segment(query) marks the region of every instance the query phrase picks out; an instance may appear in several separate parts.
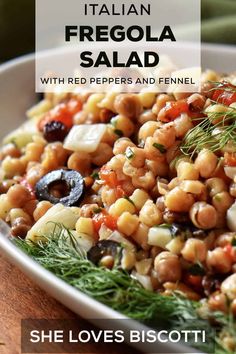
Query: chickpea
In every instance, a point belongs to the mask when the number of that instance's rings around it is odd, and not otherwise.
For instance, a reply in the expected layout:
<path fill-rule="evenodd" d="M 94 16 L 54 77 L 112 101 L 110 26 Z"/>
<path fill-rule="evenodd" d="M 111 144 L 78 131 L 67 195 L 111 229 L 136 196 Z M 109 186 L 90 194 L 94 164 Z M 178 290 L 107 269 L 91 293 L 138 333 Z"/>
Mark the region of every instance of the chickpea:
<path fill-rule="evenodd" d="M 178 292 L 184 294 L 184 295 L 187 299 L 195 301 L 199 301 L 200 299 L 200 295 L 194 291 L 188 286 L 181 282 L 167 282 L 163 284 L 163 286 L 165 290 L 163 294 L 164 295 L 170 296 L 173 295 L 173 292 Z"/>
<path fill-rule="evenodd" d="M 143 89 L 138 95 L 139 98 L 141 102 L 141 104 L 144 108 L 148 108 L 150 109 L 154 104 L 156 100 L 156 93 L 149 92 L 149 90 Z"/>
<path fill-rule="evenodd" d="M 25 152 L 25 156 L 24 156 L 27 161 L 40 161 L 40 158 L 44 150 L 44 146 L 45 145 L 41 144 L 34 142 L 33 142 L 28 144 L 27 144 Z"/>
<path fill-rule="evenodd" d="M 175 188 L 165 195 L 165 204 L 168 209 L 175 212 L 187 212 L 191 208 L 194 203 L 194 198 L 192 195 L 185 192 L 178 187 L 175 187 Z"/>
<path fill-rule="evenodd" d="M 214 197 L 215 195 L 224 191 L 227 191 L 227 186 L 225 182 L 220 178 L 216 177 L 212 177 L 214 178 L 207 179 L 205 182 L 207 188 L 209 192 L 210 197 Z"/>
<path fill-rule="evenodd" d="M 12 225 L 11 231 L 12 235 L 16 237 L 16 236 L 24 238 L 25 237 L 27 233 L 30 229 L 32 225 L 33 224 L 29 224 L 27 219 L 23 217 L 18 217 L 20 218 L 15 219 Z"/>
<path fill-rule="evenodd" d="M 14 179 L 7 179 L 9 180 L 4 180 L 1 182 L 0 183 L 0 194 L 2 194 L 7 193 L 7 192 L 11 186 L 12 186 L 17 183 Z"/>
<path fill-rule="evenodd" d="M 224 249 L 218 247 L 211 251 L 208 251 L 206 261 L 207 266 L 209 269 L 213 269 L 216 272 L 223 273 L 228 273 L 231 269 L 232 264 L 232 260 L 230 256 L 224 251 Z"/>
<path fill-rule="evenodd" d="M 40 163 L 37 163 L 32 166 L 33 167 L 27 168 L 26 179 L 28 183 L 32 186 L 35 186 L 36 184 L 47 172 Z"/>
<path fill-rule="evenodd" d="M 144 149 L 139 148 L 135 147 L 127 147 L 125 154 L 127 159 L 128 159 L 129 163 L 134 167 L 139 168 L 144 166 L 145 162 L 146 154 L 144 150 Z"/>
<path fill-rule="evenodd" d="M 155 121 L 157 120 L 157 116 L 150 110 L 148 110 L 144 112 L 138 117 L 138 122 L 141 126 L 142 125 L 147 122 L 151 121 Z"/>
<path fill-rule="evenodd" d="M 113 126 L 114 132 L 119 131 L 121 131 L 124 137 L 129 137 L 134 133 L 135 127 L 134 123 L 127 117 L 122 115 L 118 115 L 113 118 L 112 118 L 111 122 Z"/>
<path fill-rule="evenodd" d="M 227 232 L 225 233 L 224 233 L 218 236 L 216 240 L 215 245 L 220 247 L 224 247 L 231 243 L 235 235 L 235 233 L 233 232 Z"/>
<path fill-rule="evenodd" d="M 175 99 L 171 96 L 167 94 L 159 94 L 157 97 L 156 102 L 153 107 L 152 110 L 154 114 L 158 115 L 158 114 L 162 108 L 164 108 L 167 102 L 172 101 Z"/>
<path fill-rule="evenodd" d="M 110 187 L 105 185 L 101 189 L 101 195 L 102 203 L 107 207 L 112 205 L 117 199 L 117 195 L 115 189 L 111 189 Z"/>
<path fill-rule="evenodd" d="M 191 118 L 186 114 L 181 114 L 181 116 L 174 120 L 174 122 L 175 134 L 177 138 L 183 138 L 188 131 L 193 128 L 193 124 Z"/>
<path fill-rule="evenodd" d="M 153 136 L 153 135 L 156 130 L 157 129 L 161 127 L 162 125 L 161 123 L 152 121 L 149 121 L 145 123 L 140 127 L 138 134 L 138 137 L 139 141 L 144 141 L 149 137 Z"/>
<path fill-rule="evenodd" d="M 94 215 L 94 210 L 95 210 L 99 208 L 98 204 L 94 204 L 96 203 L 92 204 L 85 204 L 81 207 L 80 212 L 80 216 L 83 217 L 88 218 L 92 218 Z"/>
<path fill-rule="evenodd" d="M 218 104 L 214 104 L 209 106 L 205 109 L 205 110 L 207 114 L 212 115 L 210 114 L 218 113 L 218 114 L 217 118 L 213 119 L 211 119 L 212 123 L 213 124 L 217 124 L 224 120 L 224 112 L 225 114 L 228 110 L 229 112 L 229 107 L 224 106 L 226 105 Z M 219 113 L 222 113 L 222 115 L 219 115 Z"/>
<path fill-rule="evenodd" d="M 166 150 L 164 146 L 163 145 L 158 143 L 158 140 L 153 137 L 147 137 L 145 143 L 144 149 L 146 154 L 147 159 L 151 160 L 155 160 L 163 157 L 163 153 L 164 154 Z"/>
<path fill-rule="evenodd" d="M 134 176 L 137 174 L 137 168 L 131 165 L 129 161 L 126 161 L 124 164 L 123 169 L 123 173 L 127 176 L 133 177 Z"/>
<path fill-rule="evenodd" d="M 162 214 L 160 210 L 157 207 L 152 200 L 147 200 L 140 211 L 139 216 L 139 220 L 146 225 L 150 227 L 154 226 L 155 225 L 159 225 L 162 221 Z"/>
<path fill-rule="evenodd" d="M 37 222 L 53 205 L 48 201 L 42 201 L 37 204 L 36 208 L 33 213 L 34 220 Z"/>
<path fill-rule="evenodd" d="M 157 143 L 164 146 L 167 149 L 174 145 L 175 141 L 176 134 L 175 129 L 173 123 L 170 123 L 163 125 L 161 128 L 156 130 L 153 135 L 156 140 Z"/>
<path fill-rule="evenodd" d="M 194 164 L 193 164 L 189 162 L 182 161 L 178 164 L 177 169 L 177 175 L 180 180 L 198 180 L 199 178 L 199 173 Z"/>
<path fill-rule="evenodd" d="M 10 156 L 6 156 L 2 162 L 1 167 L 5 178 L 12 178 L 17 175 L 21 176 L 24 174 L 26 166 L 25 162 L 23 160 L 16 158 L 11 158 Z"/>
<path fill-rule="evenodd" d="M 106 162 L 110 160 L 113 155 L 112 147 L 106 143 L 100 143 L 96 151 L 95 152 L 91 154 L 92 159 L 92 163 L 96 165 L 97 166 L 101 166 L 105 164 Z"/>
<path fill-rule="evenodd" d="M 189 180 L 185 180 L 181 182 L 180 187 L 183 190 L 188 193 L 194 194 L 198 196 L 199 196 L 203 195 L 206 189 L 206 188 L 203 183 L 199 181 Z"/>
<path fill-rule="evenodd" d="M 1 150 L 0 154 L 1 158 L 1 160 L 8 156 L 10 157 L 17 158 L 21 156 L 21 152 L 20 149 L 17 148 L 15 144 L 11 143 L 4 145 Z"/>
<path fill-rule="evenodd" d="M 14 209 L 14 205 L 11 204 L 8 199 L 7 194 L 1 194 L 0 197 L 0 219 L 6 220 L 8 214 L 13 207 Z"/>
<path fill-rule="evenodd" d="M 31 199 L 32 199 L 31 193 L 27 190 L 27 188 L 20 184 L 16 184 L 11 187 L 10 188 L 7 193 L 7 197 L 10 203 L 15 207 L 22 207 Z"/>
<path fill-rule="evenodd" d="M 61 166 L 64 166 L 66 162 L 68 156 L 68 152 L 65 148 L 64 150 L 62 143 L 58 142 L 54 142 L 56 143 L 51 143 L 46 146 L 44 152 L 42 156 L 42 166 L 46 171 L 50 171 L 56 169 Z"/>
<path fill-rule="evenodd" d="M 147 242 L 148 240 L 148 232 L 149 228 L 146 224 L 142 223 L 139 223 L 138 227 L 135 232 L 131 235 L 132 239 L 139 245 L 140 245 L 142 249 L 146 251 L 149 250 L 150 247 Z M 147 258 L 149 256 L 145 254 L 145 257 L 143 258 Z M 136 258 L 139 259 L 141 258 Z M 141 259 L 143 259 L 142 257 Z M 140 256 L 140 253 L 139 254 Z"/>
<path fill-rule="evenodd" d="M 236 273 L 229 276 L 222 282 L 221 287 L 221 291 L 231 300 L 235 300 L 236 298 Z"/>
<path fill-rule="evenodd" d="M 212 152 L 210 150 L 204 149 L 202 150 L 201 150 L 196 159 L 194 164 L 195 164 L 196 169 L 198 169 L 201 176 L 201 177 L 206 178 L 208 178 L 212 176 L 217 166 L 218 160 L 217 156 Z"/>
<path fill-rule="evenodd" d="M 117 135 L 114 130 L 114 128 L 111 124 L 107 124 L 105 133 L 104 134 L 102 138 L 101 142 L 106 143 L 112 146 L 117 139 Z"/>
<path fill-rule="evenodd" d="M 181 278 L 182 273 L 181 264 L 179 259 L 177 255 L 175 255 L 170 252 L 161 252 L 161 253 L 157 255 L 154 261 L 154 269 L 157 273 L 158 280 L 162 283 L 169 282 L 176 282 L 180 280 Z"/>
<path fill-rule="evenodd" d="M 110 92 L 108 92 L 102 100 L 98 105 L 99 105 L 99 107 L 107 109 L 113 112 L 115 112 L 114 103 L 117 96 L 117 93 L 112 91 Z"/>
<path fill-rule="evenodd" d="M 166 157 L 167 163 L 170 164 L 170 169 L 173 170 L 175 169 L 175 160 L 180 154 L 180 146 L 181 142 L 177 140 L 176 140 L 174 144 L 167 150 Z"/>
<path fill-rule="evenodd" d="M 113 151 L 114 155 L 123 154 L 124 154 L 128 146 L 129 147 L 135 147 L 135 145 L 130 139 L 125 137 L 126 138 L 119 138 L 115 143 L 113 147 Z"/>
<path fill-rule="evenodd" d="M 226 296 L 218 291 L 217 291 L 211 295 L 208 301 L 209 308 L 213 311 L 220 311 L 225 313 L 226 311 L 227 313 L 227 300 Z"/>
<path fill-rule="evenodd" d="M 158 209 L 162 212 L 164 212 L 165 209 L 164 196 L 160 196 L 162 197 L 158 197 L 156 201 L 156 205 Z"/>
<path fill-rule="evenodd" d="M 69 158 L 67 164 L 68 168 L 71 169 L 75 170 L 79 172 L 83 175 L 88 175 L 91 171 L 91 158 L 89 154 L 81 151 L 82 152 L 74 152 Z"/>
<path fill-rule="evenodd" d="M 191 111 L 195 112 L 199 112 L 202 111 L 205 105 L 206 99 L 206 97 L 200 94 L 196 93 L 195 93 L 188 97 L 187 102 Z"/>
<path fill-rule="evenodd" d="M 155 185 L 155 179 L 154 174 L 150 171 L 148 171 L 144 168 L 139 168 L 138 170 L 137 168 L 137 173 L 133 176 L 132 177 L 132 182 L 134 187 L 137 188 L 142 188 L 147 190 L 151 190 Z"/>
<path fill-rule="evenodd" d="M 142 110 L 142 107 L 140 99 L 138 95 L 134 94 L 119 94 L 116 98 L 114 104 L 115 111 L 119 114 L 124 116 L 133 120 L 137 118 L 141 114 Z"/>
<path fill-rule="evenodd" d="M 160 177 L 164 177 L 168 176 L 169 169 L 169 165 L 167 163 L 164 156 L 160 158 L 156 158 L 155 160 L 150 160 L 146 159 L 145 164 L 149 170 L 153 173 L 156 178 L 156 176 Z"/>
<path fill-rule="evenodd" d="M 11 208 L 7 218 L 10 222 L 12 226 L 17 218 L 18 219 L 20 217 L 24 218 L 27 222 L 29 224 L 33 223 L 32 222 L 31 218 L 28 213 L 27 213 L 21 208 L 13 208 L 12 210 Z"/>
<path fill-rule="evenodd" d="M 37 200 L 35 199 L 31 199 L 33 200 L 28 201 L 23 208 L 24 211 L 33 218 L 33 214 L 35 209 L 36 209 L 37 204 Z"/>
<path fill-rule="evenodd" d="M 204 241 L 198 239 L 190 238 L 185 242 L 185 243 L 184 247 L 181 252 L 182 255 L 184 259 L 190 262 L 196 263 L 197 262 L 204 262 L 206 258 L 207 254 L 207 249 L 205 244 Z"/>
<path fill-rule="evenodd" d="M 89 96 L 86 103 L 84 105 L 84 109 L 83 109 L 86 114 L 90 114 L 95 121 L 99 120 L 99 116 L 101 109 L 100 105 L 99 107 L 100 101 L 101 103 L 105 96 L 105 94 L 99 93 L 94 93 Z"/>
<path fill-rule="evenodd" d="M 236 198 L 236 182 L 232 182 L 230 185 L 230 187 L 229 191 L 231 196 L 235 198 Z"/>
<path fill-rule="evenodd" d="M 192 205 L 192 206 L 189 213 L 190 217 L 191 220 L 196 227 L 204 229 L 210 229 L 216 226 L 217 220 L 217 214 L 216 210 L 212 205 L 208 204 L 205 202 L 197 202 Z"/>
<path fill-rule="evenodd" d="M 222 213 L 226 212 L 234 202 L 234 198 L 230 196 L 230 194 L 226 191 L 225 191 L 215 194 L 213 198 L 212 199 L 212 203 L 216 210 Z"/>
<path fill-rule="evenodd" d="M 126 177 L 126 181 L 125 179 L 122 183 L 122 188 L 127 196 L 130 196 L 135 190 L 135 188 L 132 183 L 132 178 L 128 177 Z"/>
<path fill-rule="evenodd" d="M 236 317 L 236 298 L 232 301 L 231 306 L 231 310 L 234 316 Z M 235 346 L 236 346 L 236 342 L 234 341 Z"/>

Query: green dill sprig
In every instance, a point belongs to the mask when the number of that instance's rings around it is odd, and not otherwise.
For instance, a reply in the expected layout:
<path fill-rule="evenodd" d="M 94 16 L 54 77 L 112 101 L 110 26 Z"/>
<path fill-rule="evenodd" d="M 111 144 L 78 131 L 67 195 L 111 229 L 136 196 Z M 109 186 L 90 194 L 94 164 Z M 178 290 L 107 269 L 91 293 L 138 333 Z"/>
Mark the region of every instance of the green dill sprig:
<path fill-rule="evenodd" d="M 209 339 L 207 343 L 199 343 L 197 348 L 205 352 L 212 352 L 212 345 L 216 342 L 216 347 L 215 354 L 232 354 L 221 346 L 220 338 L 215 338 L 215 329 L 211 326 L 209 321 L 200 316 L 200 303 L 189 300 L 180 295 L 166 296 L 144 289 L 138 281 L 130 276 L 128 272 L 115 268 L 110 270 L 103 267 L 98 267 L 88 260 L 85 252 L 81 249 L 72 233 L 59 224 L 56 224 L 54 230 L 51 235 L 45 237 L 46 242 L 40 241 L 36 243 L 21 239 L 17 239 L 13 242 L 23 251 L 44 267 L 66 282 L 88 295 L 130 318 L 146 323 L 154 328 L 159 328 L 186 330 L 200 329 L 206 331 Z M 223 327 L 225 331 L 230 334 L 235 328 L 235 322 L 231 323 L 227 317 L 221 313 L 218 315 L 211 312 L 211 317 L 221 330 Z"/>
<path fill-rule="evenodd" d="M 219 90 L 225 91 L 233 93 L 236 92 L 236 86 L 235 86 L 231 84 L 227 81 L 220 82 L 218 81 L 210 81 L 208 82 L 212 84 L 213 85 L 215 86 L 213 87 L 207 91 L 209 92 Z"/>
<path fill-rule="evenodd" d="M 229 143 L 236 144 L 236 109 L 231 107 L 228 111 L 224 112 L 207 112 L 207 117 L 204 118 L 197 118 L 198 121 L 200 119 L 200 123 L 198 124 L 187 133 L 180 147 L 183 154 L 192 156 L 196 153 L 200 152 L 202 149 L 206 148 L 214 152 L 222 149 Z"/>

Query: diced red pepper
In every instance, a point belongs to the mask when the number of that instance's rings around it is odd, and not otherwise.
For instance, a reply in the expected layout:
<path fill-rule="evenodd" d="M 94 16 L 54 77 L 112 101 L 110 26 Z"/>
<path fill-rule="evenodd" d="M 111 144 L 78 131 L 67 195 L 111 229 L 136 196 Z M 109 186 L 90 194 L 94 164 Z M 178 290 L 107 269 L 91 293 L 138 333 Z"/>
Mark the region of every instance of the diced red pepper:
<path fill-rule="evenodd" d="M 196 290 L 201 290 L 202 286 L 202 282 L 203 276 L 198 275 L 186 274 L 185 279 L 186 283 L 191 286 Z"/>
<path fill-rule="evenodd" d="M 116 188 L 119 185 L 116 173 L 112 170 L 107 168 L 107 167 L 105 164 L 101 169 L 99 173 L 100 178 L 110 187 L 112 188 Z"/>
<path fill-rule="evenodd" d="M 35 195 L 34 187 L 30 184 L 28 182 L 26 178 L 27 177 L 23 177 L 21 181 L 20 180 L 20 184 L 27 188 L 27 189 L 30 193 L 32 197 L 32 199 L 35 199 L 36 198 Z"/>
<path fill-rule="evenodd" d="M 73 124 L 73 116 L 80 111 L 82 107 L 82 102 L 79 100 L 71 98 L 68 102 L 65 103 L 61 103 L 45 114 L 39 122 L 38 125 L 38 130 L 43 131 L 44 126 L 48 123 L 52 121 L 57 121 L 61 122 L 70 130 Z"/>
<path fill-rule="evenodd" d="M 225 154 L 224 152 L 224 162 L 226 166 L 236 166 L 236 153 L 230 153 L 226 152 Z"/>
<path fill-rule="evenodd" d="M 162 120 L 165 122 L 169 122 L 174 120 L 178 117 L 179 117 L 181 113 L 189 113 L 189 106 L 186 101 L 187 100 L 181 100 L 177 101 L 173 101 L 167 102 L 165 107 L 164 108 L 165 113 L 161 120 Z"/>
<path fill-rule="evenodd" d="M 112 230 L 118 229 L 117 228 L 117 219 L 110 215 L 104 210 L 94 216 L 93 219 L 93 225 L 96 232 L 97 233 L 98 233 L 100 228 L 102 225 L 103 224 L 108 228 Z"/>
<path fill-rule="evenodd" d="M 235 247 L 230 244 L 227 245 L 223 248 L 225 253 L 226 253 L 227 256 L 231 259 L 233 263 L 236 262 L 236 247 Z"/>
<path fill-rule="evenodd" d="M 236 86 L 233 85 L 227 82 L 222 82 L 213 92 L 212 96 L 212 100 L 216 101 L 217 102 L 228 106 L 233 103 L 236 102 Z M 224 89 L 225 87 L 225 91 Z"/>

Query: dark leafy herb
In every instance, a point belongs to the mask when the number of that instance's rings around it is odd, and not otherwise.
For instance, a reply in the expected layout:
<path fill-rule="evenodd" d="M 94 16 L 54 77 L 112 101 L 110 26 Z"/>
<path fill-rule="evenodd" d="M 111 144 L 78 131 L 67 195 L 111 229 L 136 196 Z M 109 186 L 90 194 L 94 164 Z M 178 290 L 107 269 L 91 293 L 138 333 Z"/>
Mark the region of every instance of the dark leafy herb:
<path fill-rule="evenodd" d="M 189 273 L 193 275 L 198 275 L 202 276 L 206 274 L 205 268 L 203 267 L 201 263 L 196 263 L 192 265 L 191 265 L 189 269 L 188 270 Z"/>
<path fill-rule="evenodd" d="M 122 137 L 123 136 L 123 132 L 120 130 L 118 129 L 116 129 L 115 128 L 114 133 L 120 137 Z"/>
<path fill-rule="evenodd" d="M 131 160 L 135 155 L 133 151 L 129 146 L 126 150 L 125 154 L 128 159 Z"/>
<path fill-rule="evenodd" d="M 161 153 L 165 153 L 167 151 L 165 147 L 164 146 L 164 145 L 156 143 L 153 143 L 153 147 L 154 147 L 160 151 Z"/>
<path fill-rule="evenodd" d="M 92 178 L 96 180 L 96 179 L 100 179 L 99 174 L 98 172 L 93 172 L 91 175 Z"/>
<path fill-rule="evenodd" d="M 127 196 L 122 197 L 124 198 L 134 205 L 135 206 L 134 202 Z"/>
<path fill-rule="evenodd" d="M 215 354 L 232 354 L 223 348 L 219 337 L 215 337 L 215 330 L 210 324 L 207 318 L 211 319 L 211 323 L 216 323 L 218 332 L 223 329 L 227 335 L 235 336 L 235 322 L 232 318 L 221 313 L 207 313 L 201 314 L 201 307 L 200 303 L 189 300 L 179 295 L 167 296 L 162 296 L 161 294 L 145 290 L 138 281 L 130 277 L 128 273 L 115 267 L 110 270 L 102 267 L 98 267 L 88 260 L 87 256 L 83 250 L 79 247 L 77 241 L 70 232 L 61 225 L 55 225 L 53 233 L 45 238 L 47 242 L 40 241 L 35 243 L 19 239 L 14 241 L 21 249 L 44 267 L 66 282 L 88 295 L 131 318 L 145 322 L 156 328 L 165 326 L 170 329 L 183 329 L 188 330 L 195 329 L 199 329 L 207 331 L 209 340 L 208 343 L 203 343 L 197 348 L 205 352 L 212 352 L 212 344 L 216 341 L 216 347 Z"/>

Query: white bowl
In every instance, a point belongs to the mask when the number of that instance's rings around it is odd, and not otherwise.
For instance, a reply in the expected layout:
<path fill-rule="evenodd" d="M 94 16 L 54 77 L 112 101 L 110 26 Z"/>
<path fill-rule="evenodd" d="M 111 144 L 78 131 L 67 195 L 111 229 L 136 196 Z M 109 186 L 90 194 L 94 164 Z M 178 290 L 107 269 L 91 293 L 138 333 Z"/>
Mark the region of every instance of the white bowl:
<path fill-rule="evenodd" d="M 125 317 L 104 305 L 90 298 L 62 281 L 33 261 L 14 246 L 0 230 L 0 248 L 7 257 L 40 286 L 62 303 L 75 312 L 85 318 L 93 321 L 96 319 L 112 319 L 123 318 Z M 37 100 L 37 96 L 34 92 L 34 55 L 29 55 L 12 61 L 0 66 L 0 96 L 1 136 L 2 137 L 25 121 L 25 111 Z M 202 67 L 212 69 L 221 72 L 231 72 L 236 70 L 235 63 L 236 49 L 231 47 L 210 45 L 202 45 Z M 180 345 L 168 344 L 160 344 L 158 347 L 158 352 L 181 353 L 187 353 L 188 349 Z M 148 344 L 142 343 L 138 343 L 138 349 L 148 352 Z M 133 322 L 132 327 L 141 326 Z M 124 328 L 128 326 L 123 324 Z"/>

